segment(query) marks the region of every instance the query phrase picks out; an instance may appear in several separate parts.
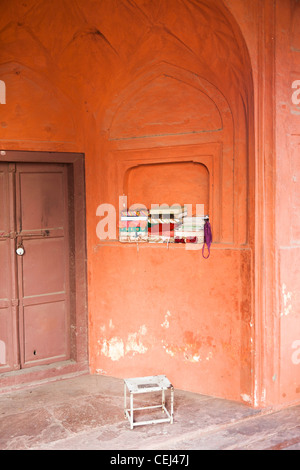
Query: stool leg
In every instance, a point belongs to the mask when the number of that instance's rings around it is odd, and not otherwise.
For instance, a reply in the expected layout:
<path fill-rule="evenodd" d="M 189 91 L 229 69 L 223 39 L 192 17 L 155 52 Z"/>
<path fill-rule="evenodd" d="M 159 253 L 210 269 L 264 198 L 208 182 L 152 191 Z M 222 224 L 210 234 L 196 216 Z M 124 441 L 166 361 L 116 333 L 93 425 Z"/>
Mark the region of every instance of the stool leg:
<path fill-rule="evenodd" d="M 133 428 L 133 395 L 134 394 L 130 393 L 130 412 L 131 410 L 130 415 L 130 426 L 132 430 Z"/>
<path fill-rule="evenodd" d="M 127 418 L 126 413 L 126 408 L 127 404 L 126 397 L 126 385 L 124 382 L 124 417 Z"/>
<path fill-rule="evenodd" d="M 171 418 L 170 423 L 173 424 L 173 414 L 174 398 L 174 389 L 172 386 L 171 391 Z"/>

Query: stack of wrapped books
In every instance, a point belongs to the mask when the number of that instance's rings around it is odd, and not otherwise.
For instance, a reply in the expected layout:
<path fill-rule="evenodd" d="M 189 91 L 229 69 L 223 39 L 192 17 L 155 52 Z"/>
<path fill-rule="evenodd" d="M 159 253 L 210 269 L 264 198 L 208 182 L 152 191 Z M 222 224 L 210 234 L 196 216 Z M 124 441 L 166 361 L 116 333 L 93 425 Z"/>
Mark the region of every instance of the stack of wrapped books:
<path fill-rule="evenodd" d="M 144 209 L 136 209 L 134 210 L 127 210 L 121 211 L 120 217 L 119 228 L 119 242 L 127 242 L 148 241 L 148 210 Z"/>
<path fill-rule="evenodd" d="M 176 227 L 181 224 L 182 218 L 188 213 L 181 207 L 171 207 L 165 208 L 159 207 L 150 209 L 149 213 L 148 228 L 148 241 L 153 243 L 157 243 L 174 242 L 174 235 Z"/>
<path fill-rule="evenodd" d="M 177 225 L 174 231 L 174 243 L 204 243 L 204 226 L 207 219 L 208 221 L 208 216 L 196 216 L 194 217 L 184 217 L 181 224 Z"/>
<path fill-rule="evenodd" d="M 187 217 L 187 210 L 183 207 L 176 206 L 151 208 L 150 210 L 144 209 L 134 209 L 124 210 L 120 212 L 119 233 L 119 242 L 137 242 L 141 241 L 153 243 L 193 243 L 204 244 L 204 229 L 205 223 L 209 220 L 209 216 L 197 216 Z"/>

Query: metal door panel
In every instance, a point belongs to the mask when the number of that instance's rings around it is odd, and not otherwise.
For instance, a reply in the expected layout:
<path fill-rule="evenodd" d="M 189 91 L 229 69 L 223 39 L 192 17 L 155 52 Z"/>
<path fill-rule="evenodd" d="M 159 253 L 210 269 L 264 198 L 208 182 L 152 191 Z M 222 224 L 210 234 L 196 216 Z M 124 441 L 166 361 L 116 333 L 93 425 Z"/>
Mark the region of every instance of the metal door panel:
<path fill-rule="evenodd" d="M 24 308 L 24 345 L 25 343 L 24 361 L 25 365 L 39 364 L 46 362 L 51 362 L 66 359 L 66 346 L 68 338 L 68 327 L 66 311 L 66 301 L 55 302 L 26 306 Z"/>
<path fill-rule="evenodd" d="M 9 309 L 2 305 L 0 305 L 0 371 L 7 368 L 9 364 L 9 356 L 8 358 L 9 351 L 8 347 L 9 343 L 9 327 L 8 322 L 10 315 Z"/>
<path fill-rule="evenodd" d="M 69 270 L 68 217 L 67 176 L 66 167 L 62 165 L 24 164 L 17 164 L 16 169 L 16 176 L 17 244 L 22 245 L 25 251 L 23 256 L 18 257 L 18 265 L 20 308 L 19 326 L 20 330 L 20 354 L 22 367 L 29 367 L 35 364 L 43 364 L 70 358 L 69 297 Z"/>
<path fill-rule="evenodd" d="M 58 228 L 63 229 L 65 221 L 64 218 L 65 214 L 64 179 L 64 174 L 61 167 L 56 166 L 56 169 L 47 165 L 43 168 L 35 169 L 34 165 L 24 166 L 18 165 L 20 194 L 21 226 L 22 233 Z"/>
<path fill-rule="evenodd" d="M 29 239 L 23 239 L 23 245 L 25 250 L 25 254 L 20 260 L 22 263 L 23 285 L 23 297 L 42 296 L 40 295 L 66 292 L 66 282 L 65 269 L 66 265 L 65 258 L 65 242 L 64 238 L 52 238 L 38 239 L 33 238 Z"/>
<path fill-rule="evenodd" d="M 9 254 L 10 250 L 10 239 L 0 239 L 0 300 L 9 300 L 10 294 L 10 258 Z"/>
<path fill-rule="evenodd" d="M 0 163 L 0 372 L 6 372 L 13 369 L 19 368 L 19 353 L 17 337 L 17 307 L 18 303 L 17 299 L 16 272 L 16 266 L 14 258 L 14 240 L 11 233 L 14 229 L 14 196 L 13 175 L 11 171 L 14 167 L 6 163 Z"/>
<path fill-rule="evenodd" d="M 5 234 L 5 232 L 7 232 L 9 228 L 8 224 L 7 203 L 8 182 L 7 177 L 7 173 L 8 165 L 6 164 L 0 164 L 0 236 Z"/>
<path fill-rule="evenodd" d="M 54 164 L 0 163 L 0 374 L 18 368 L 64 360 L 70 358 L 69 245 L 69 238 L 67 169 L 65 165 Z M 23 256 L 18 256 L 15 249 L 20 245 L 24 246 L 25 252 Z"/>
<path fill-rule="evenodd" d="M 4 372 L 13 369 L 13 351 L 12 330 L 11 307 L 8 301 L 4 301 L 2 300 L 0 304 L 0 372 Z"/>

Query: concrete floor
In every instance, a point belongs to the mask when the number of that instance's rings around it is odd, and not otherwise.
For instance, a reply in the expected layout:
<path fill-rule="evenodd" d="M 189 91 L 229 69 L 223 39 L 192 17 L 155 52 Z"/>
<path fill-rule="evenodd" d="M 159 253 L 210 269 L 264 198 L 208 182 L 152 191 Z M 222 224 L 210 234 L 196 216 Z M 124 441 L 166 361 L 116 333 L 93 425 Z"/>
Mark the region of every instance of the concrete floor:
<path fill-rule="evenodd" d="M 300 450 L 300 406 L 287 408 L 279 411 L 265 410 L 254 410 L 242 404 L 183 391 L 175 390 L 174 413 L 174 424 L 168 423 L 138 426 L 131 431 L 128 420 L 124 419 L 123 407 L 124 403 L 123 380 L 100 376 L 82 375 L 0 395 L 0 450 L 7 450 L 129 450 L 165 450 L 169 451 L 212 450 Z M 156 399 L 161 399 L 148 394 L 143 396 L 143 400 Z M 136 415 L 138 421 L 142 416 Z"/>

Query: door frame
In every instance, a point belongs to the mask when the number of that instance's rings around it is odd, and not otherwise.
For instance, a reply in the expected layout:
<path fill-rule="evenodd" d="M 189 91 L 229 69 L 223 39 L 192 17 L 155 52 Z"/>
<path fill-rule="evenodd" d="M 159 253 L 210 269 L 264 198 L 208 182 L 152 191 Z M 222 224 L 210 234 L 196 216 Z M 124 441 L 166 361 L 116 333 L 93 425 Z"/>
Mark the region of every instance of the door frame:
<path fill-rule="evenodd" d="M 4 163 L 54 163 L 67 164 L 69 187 L 69 196 L 72 200 L 72 214 L 70 230 L 74 232 L 73 243 L 74 257 L 72 271 L 73 284 L 71 288 L 73 295 L 70 314 L 75 328 L 71 328 L 71 359 L 66 361 L 54 363 L 49 365 L 33 367 L 0 374 L 0 394 L 12 388 L 19 388 L 34 382 L 55 380 L 64 375 L 88 373 L 89 369 L 88 352 L 88 323 L 86 257 L 87 259 L 86 240 L 86 214 L 85 191 L 85 165 L 84 154 L 80 153 L 29 151 L 23 151 L 1 150 L 0 161 Z"/>

